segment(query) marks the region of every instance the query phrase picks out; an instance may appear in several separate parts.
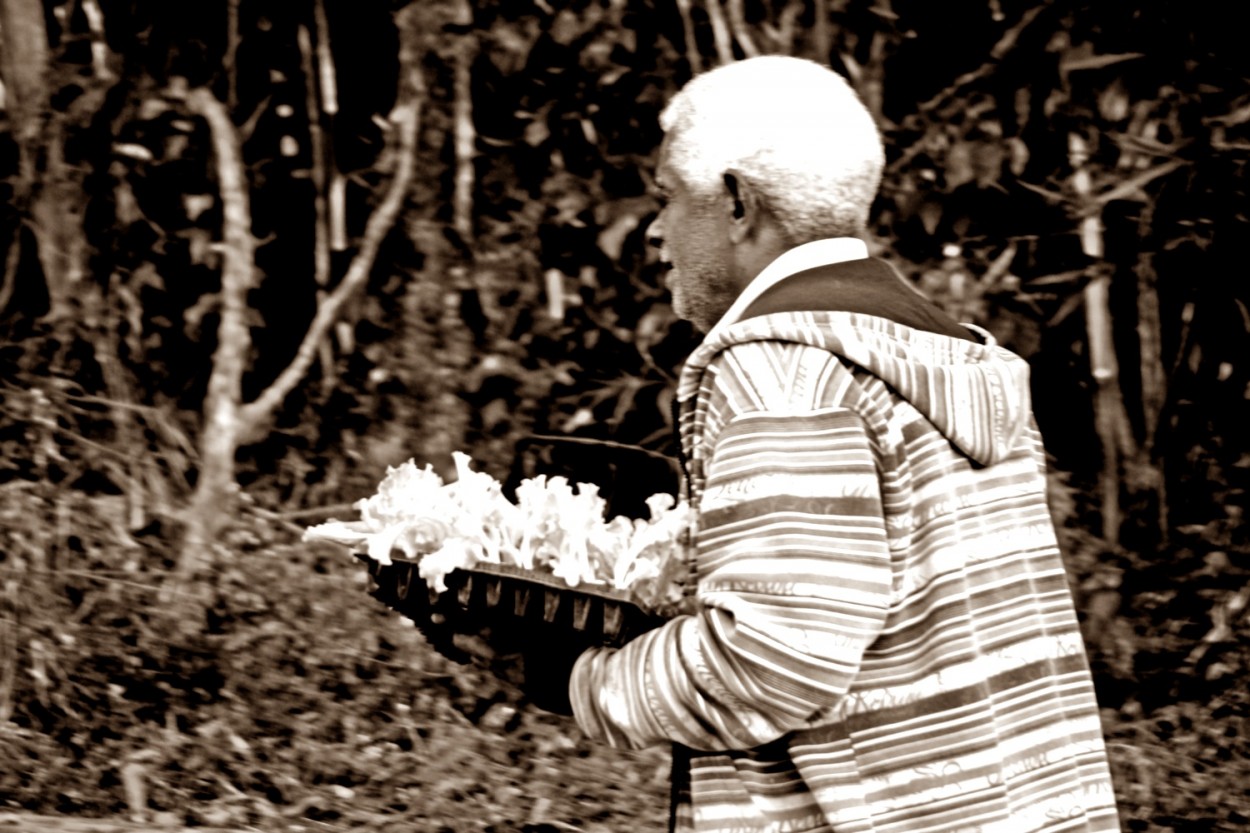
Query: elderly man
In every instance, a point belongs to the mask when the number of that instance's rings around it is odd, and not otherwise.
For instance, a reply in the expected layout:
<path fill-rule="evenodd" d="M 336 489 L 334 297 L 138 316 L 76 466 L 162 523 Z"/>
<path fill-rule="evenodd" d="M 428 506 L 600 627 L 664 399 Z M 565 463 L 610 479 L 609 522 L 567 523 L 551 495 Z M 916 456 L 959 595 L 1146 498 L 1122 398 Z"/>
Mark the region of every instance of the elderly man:
<path fill-rule="evenodd" d="M 688 586 L 690 612 L 616 650 L 590 649 L 575 662 L 568 687 L 574 718 L 588 737 L 627 749 L 670 743 L 674 751 L 674 826 L 681 831 L 933 831 L 1119 831 L 1090 672 L 1047 509 L 1042 446 L 1031 417 L 1026 364 L 979 329 L 959 326 L 868 253 L 861 239 L 884 164 L 880 138 L 869 114 L 840 76 L 812 62 L 763 56 L 720 68 L 692 80 L 667 107 L 657 180 L 666 202 L 651 231 L 666 262 L 675 311 L 707 333 L 681 374 L 678 394 L 688 497 L 698 511 Z"/>

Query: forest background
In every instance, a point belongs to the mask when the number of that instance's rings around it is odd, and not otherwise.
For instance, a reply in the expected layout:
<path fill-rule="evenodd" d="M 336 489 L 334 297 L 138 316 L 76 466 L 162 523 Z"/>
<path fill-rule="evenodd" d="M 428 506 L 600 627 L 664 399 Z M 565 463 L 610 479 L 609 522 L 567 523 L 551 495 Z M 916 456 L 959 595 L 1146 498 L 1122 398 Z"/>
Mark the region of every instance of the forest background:
<path fill-rule="evenodd" d="M 585 744 L 572 724 L 532 709 L 506 681 L 445 660 L 365 593 L 365 575 L 344 553 L 298 543 L 303 526 L 351 512 L 391 466 L 413 457 L 446 472 L 457 448 L 506 483 L 543 470 L 601 484 L 616 513 L 637 514 L 647 493 L 676 489 L 669 408 L 676 370 L 698 336 L 673 316 L 644 244 L 661 105 L 692 73 L 760 52 L 805 55 L 846 74 L 879 121 L 888 146 L 888 173 L 874 211 L 871 246 L 958 318 L 979 323 L 1032 363 L 1036 413 L 1052 459 L 1052 505 L 1088 641 L 1125 830 L 1234 831 L 1250 825 L 1249 544 L 1243 516 L 1250 470 L 1250 302 L 1245 164 L 1250 153 L 1250 61 L 1229 6 L 1212 2 L 824 0 L 300 0 L 0 0 L 0 191 L 0 828 L 36 830 L 36 816 L 259 830 L 662 830 L 667 799 L 665 754 L 624 754 Z"/>

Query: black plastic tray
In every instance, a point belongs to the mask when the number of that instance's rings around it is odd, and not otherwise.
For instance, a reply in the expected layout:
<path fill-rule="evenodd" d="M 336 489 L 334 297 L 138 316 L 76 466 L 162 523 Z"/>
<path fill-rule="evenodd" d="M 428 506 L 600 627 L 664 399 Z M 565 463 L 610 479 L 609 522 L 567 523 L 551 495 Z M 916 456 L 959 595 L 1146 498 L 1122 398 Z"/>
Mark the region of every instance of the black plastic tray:
<path fill-rule="evenodd" d="M 433 636 L 434 615 L 459 632 L 468 633 L 483 627 L 541 631 L 545 638 L 560 638 L 588 646 L 619 647 L 643 633 L 663 624 L 667 619 L 637 606 L 626 591 L 591 585 L 569 588 L 561 579 L 506 565 L 480 564 L 468 570 L 454 570 L 446 577 L 447 591 L 435 595 L 420 576 L 416 562 L 398 558 L 385 566 L 358 552 L 356 556 L 366 564 L 374 585 L 370 595 L 411 620 L 429 636 Z"/>

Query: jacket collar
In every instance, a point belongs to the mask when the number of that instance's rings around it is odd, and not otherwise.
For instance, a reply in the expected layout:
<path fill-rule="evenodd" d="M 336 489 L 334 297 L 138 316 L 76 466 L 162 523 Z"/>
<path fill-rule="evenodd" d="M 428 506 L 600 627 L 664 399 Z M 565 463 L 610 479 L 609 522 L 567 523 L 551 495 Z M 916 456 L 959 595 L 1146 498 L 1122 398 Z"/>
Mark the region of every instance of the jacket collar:
<path fill-rule="evenodd" d="M 877 258 L 865 258 L 817 266 L 788 275 L 772 283 L 746 306 L 737 320 L 776 313 L 797 312 L 851 312 L 883 318 L 908 327 L 961 339 L 976 340 L 970 331 L 910 286 L 889 263 Z"/>

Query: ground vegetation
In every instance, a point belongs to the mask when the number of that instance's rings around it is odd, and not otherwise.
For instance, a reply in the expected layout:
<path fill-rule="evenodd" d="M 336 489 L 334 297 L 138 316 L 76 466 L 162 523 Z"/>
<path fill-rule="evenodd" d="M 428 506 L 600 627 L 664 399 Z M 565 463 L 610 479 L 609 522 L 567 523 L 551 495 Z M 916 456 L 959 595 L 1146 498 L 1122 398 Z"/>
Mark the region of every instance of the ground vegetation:
<path fill-rule="evenodd" d="M 1250 289 L 1244 280 L 1250 72 L 1231 11 L 1214 3 L 984 0 L 947 4 L 894 0 L 430 0 L 381 2 L 237 0 L 0 0 L 0 171 L 0 829 L 37 815 L 246 830 L 662 830 L 667 793 L 665 753 L 627 754 L 586 745 L 569 721 L 535 711 L 506 680 L 446 660 L 366 594 L 362 569 L 341 552 L 299 544 L 302 527 L 352 510 L 392 465 L 413 457 L 447 472 L 458 448 L 503 482 L 546 471 L 600 484 L 615 513 L 639 514 L 648 493 L 676 489 L 670 409 L 676 370 L 698 337 L 671 313 L 645 245 L 660 107 L 699 70 L 759 53 L 802 54 L 846 74 L 879 120 L 889 163 L 873 216 L 871 248 L 961 319 L 979 323 L 1032 363 L 1036 413 L 1052 459 L 1052 507 L 1087 636 L 1126 831 L 1238 831 L 1250 821 L 1249 551 L 1244 514 L 1250 475 Z"/>

